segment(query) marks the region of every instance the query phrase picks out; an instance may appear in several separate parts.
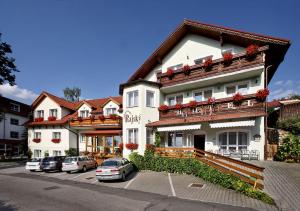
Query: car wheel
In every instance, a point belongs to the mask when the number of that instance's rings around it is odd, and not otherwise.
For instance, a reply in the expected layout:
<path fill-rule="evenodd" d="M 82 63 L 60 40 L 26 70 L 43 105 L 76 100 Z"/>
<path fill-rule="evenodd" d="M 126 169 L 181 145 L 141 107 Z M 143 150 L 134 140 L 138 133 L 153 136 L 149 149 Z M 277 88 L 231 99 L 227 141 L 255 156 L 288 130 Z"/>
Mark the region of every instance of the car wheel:
<path fill-rule="evenodd" d="M 102 182 L 102 180 L 100 179 L 98 179 L 98 182 Z"/>
<path fill-rule="evenodd" d="M 122 174 L 122 180 L 123 182 L 126 181 L 126 176 L 124 171 Z"/>
<path fill-rule="evenodd" d="M 67 171 L 68 174 L 72 173 L 70 172 L 72 171 Z"/>
<path fill-rule="evenodd" d="M 82 171 L 85 172 L 87 171 L 86 166 L 83 166 Z"/>
<path fill-rule="evenodd" d="M 34 172 L 36 170 L 30 170 L 30 172 Z"/>

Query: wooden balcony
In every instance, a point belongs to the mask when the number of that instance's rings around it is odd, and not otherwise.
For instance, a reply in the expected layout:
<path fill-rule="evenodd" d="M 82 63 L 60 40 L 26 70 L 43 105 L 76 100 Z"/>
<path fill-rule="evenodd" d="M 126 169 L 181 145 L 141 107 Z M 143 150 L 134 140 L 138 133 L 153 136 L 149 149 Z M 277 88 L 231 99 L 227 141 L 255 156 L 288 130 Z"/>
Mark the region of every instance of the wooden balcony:
<path fill-rule="evenodd" d="M 122 125 L 122 119 L 120 118 L 114 119 L 110 118 L 106 118 L 103 120 L 102 120 L 95 118 L 84 118 L 80 119 L 76 118 L 77 119 L 73 119 L 70 123 L 70 126 L 73 127 L 109 127 L 113 127 L 120 128 Z"/>
<path fill-rule="evenodd" d="M 190 67 L 190 74 L 186 75 L 181 69 L 174 71 L 174 76 L 170 79 L 166 73 L 158 73 L 157 76 L 158 80 L 162 85 L 162 87 L 166 87 L 175 85 L 187 82 L 196 81 L 201 79 L 210 77 L 238 71 L 243 69 L 255 67 L 264 64 L 264 51 L 268 50 L 268 46 L 264 46 L 259 48 L 258 54 L 254 57 L 250 58 L 244 52 L 234 55 L 231 63 L 224 64 L 223 58 L 214 60 L 211 66 L 206 69 L 203 64 L 194 65 Z"/>

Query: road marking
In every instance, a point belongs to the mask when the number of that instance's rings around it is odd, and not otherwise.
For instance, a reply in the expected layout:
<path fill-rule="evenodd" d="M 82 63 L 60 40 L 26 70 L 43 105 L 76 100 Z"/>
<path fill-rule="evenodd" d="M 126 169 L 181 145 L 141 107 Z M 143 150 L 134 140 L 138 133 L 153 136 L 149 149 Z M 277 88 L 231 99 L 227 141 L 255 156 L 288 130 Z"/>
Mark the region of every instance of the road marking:
<path fill-rule="evenodd" d="M 173 196 L 176 196 L 175 190 L 173 185 L 170 173 L 168 173 L 169 183 L 170 183 L 171 191 Z"/>
<path fill-rule="evenodd" d="M 74 176 L 76 177 L 74 177 L 70 179 L 75 179 L 81 176 L 92 172 L 84 172 L 86 173 L 81 173 L 81 174 Z"/>
<path fill-rule="evenodd" d="M 124 189 L 128 189 L 128 188 L 132 182 L 136 179 L 138 175 L 137 175 L 129 181 L 125 186 Z"/>

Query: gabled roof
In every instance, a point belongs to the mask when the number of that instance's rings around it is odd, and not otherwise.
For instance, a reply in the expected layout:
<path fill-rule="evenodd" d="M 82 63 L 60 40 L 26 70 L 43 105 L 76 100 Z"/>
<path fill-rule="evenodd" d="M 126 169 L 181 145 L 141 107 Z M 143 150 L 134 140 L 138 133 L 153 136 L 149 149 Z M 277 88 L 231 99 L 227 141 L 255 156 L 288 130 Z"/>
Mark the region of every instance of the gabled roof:
<path fill-rule="evenodd" d="M 167 38 L 134 73 L 129 79 L 128 82 L 130 82 L 138 79 L 142 79 L 147 76 L 156 65 L 160 64 L 162 60 L 175 46 L 180 40 L 188 34 L 196 34 L 220 41 L 220 43 L 230 43 L 246 47 L 251 44 L 256 44 L 262 46 L 269 45 L 270 52 L 275 52 L 271 58 L 275 64 L 272 71 L 271 70 L 270 79 L 271 79 L 277 67 L 283 59 L 286 52 L 290 45 L 290 41 L 286 39 L 279 38 L 247 32 L 238 30 L 215 25 L 203 23 L 196 21 L 185 19 Z"/>
<path fill-rule="evenodd" d="M 75 103 L 68 101 L 64 99 L 51 94 L 47 92 L 43 91 L 39 96 L 32 104 L 32 108 L 36 108 L 46 97 L 48 97 L 60 106 L 71 110 L 75 110 L 76 104 L 78 103 Z"/>
<path fill-rule="evenodd" d="M 13 100 L 5 97 L 0 96 L 0 111 L 3 111 L 7 113 L 11 113 L 17 115 L 25 117 L 28 117 L 31 111 L 31 109 L 29 105 Z M 20 106 L 20 112 L 11 110 L 11 104 L 16 104 Z"/>

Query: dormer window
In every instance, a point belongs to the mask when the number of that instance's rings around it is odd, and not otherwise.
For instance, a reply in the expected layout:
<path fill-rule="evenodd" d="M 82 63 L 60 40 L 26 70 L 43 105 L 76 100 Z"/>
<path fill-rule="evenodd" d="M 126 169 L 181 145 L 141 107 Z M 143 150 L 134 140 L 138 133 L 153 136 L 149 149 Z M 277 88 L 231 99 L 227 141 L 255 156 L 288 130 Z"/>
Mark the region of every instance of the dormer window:
<path fill-rule="evenodd" d="M 20 105 L 14 103 L 10 103 L 10 107 L 11 111 L 18 112 L 20 112 Z"/>
<path fill-rule="evenodd" d="M 57 117 L 57 109 L 50 109 L 49 112 L 49 116 L 53 117 Z"/>
<path fill-rule="evenodd" d="M 84 118 L 89 117 L 89 111 L 87 110 L 81 110 L 80 113 L 80 117 Z"/>
<path fill-rule="evenodd" d="M 38 118 L 44 118 L 44 111 L 42 110 L 37 110 L 36 113 L 35 117 Z"/>
<path fill-rule="evenodd" d="M 106 108 L 106 115 L 108 116 L 112 114 L 116 114 L 117 113 L 117 109 L 115 108 Z"/>

